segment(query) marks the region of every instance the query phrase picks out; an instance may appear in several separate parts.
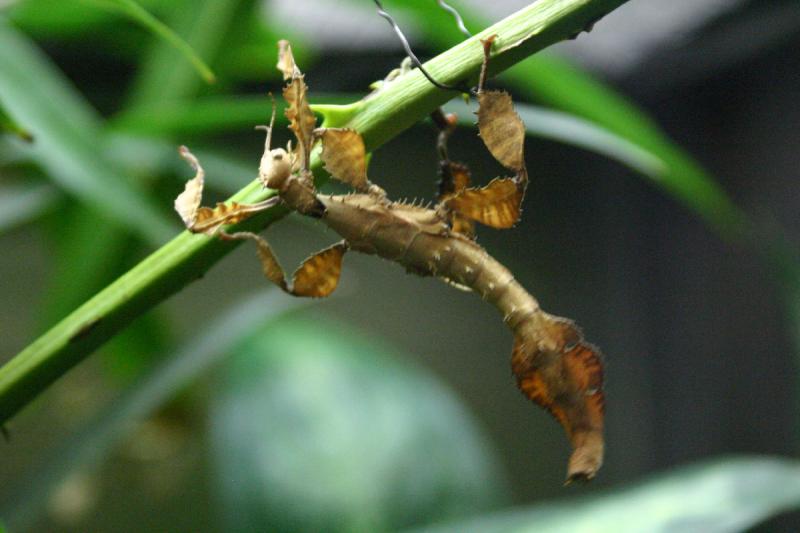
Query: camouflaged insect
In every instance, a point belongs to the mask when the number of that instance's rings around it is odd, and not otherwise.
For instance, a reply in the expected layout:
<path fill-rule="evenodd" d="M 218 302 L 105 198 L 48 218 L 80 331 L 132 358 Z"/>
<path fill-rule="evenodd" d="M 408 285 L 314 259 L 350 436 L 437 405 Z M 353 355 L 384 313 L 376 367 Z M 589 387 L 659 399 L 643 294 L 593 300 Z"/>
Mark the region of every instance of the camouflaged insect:
<path fill-rule="evenodd" d="M 398 263 L 414 274 L 434 277 L 475 292 L 498 309 L 513 334 L 512 369 L 523 394 L 547 410 L 562 424 L 574 448 L 567 469 L 567 481 L 593 478 L 601 465 L 603 456 L 603 369 L 599 351 L 586 342 L 574 322 L 546 313 L 506 268 L 474 241 L 474 221 L 496 228 L 510 228 L 518 221 L 528 179 L 523 150 L 525 129 L 507 92 L 484 90 L 485 76 L 492 40 L 484 41 L 485 61 L 477 94 L 479 134 L 491 154 L 513 175 L 494 179 L 485 187 L 471 187 L 468 168 L 443 156 L 439 172 L 443 179 L 437 206 L 428 208 L 390 201 L 383 190 L 368 180 L 365 147 L 360 134 L 352 129 L 319 129 L 307 101 L 307 87 L 287 42 L 281 40 L 278 65 L 288 83 L 283 91 L 290 128 L 296 139 L 295 148 L 270 148 L 271 126 L 259 168 L 260 183 L 277 191 L 277 196 L 256 204 L 219 204 L 214 208 L 200 207 L 204 175 L 198 160 L 183 146 L 180 152 L 198 172 L 174 203 L 189 231 L 233 239 L 254 240 L 265 276 L 288 293 L 298 296 L 323 297 L 332 294 L 338 283 L 343 255 L 349 250 L 376 255 Z M 321 220 L 342 237 L 342 241 L 304 260 L 289 283 L 269 245 L 262 237 L 250 232 L 227 233 L 222 227 L 242 220 L 279 202 L 298 212 Z M 309 166 L 311 150 L 318 141 L 322 146 L 321 158 L 330 175 L 354 188 L 355 194 L 331 195 L 317 193 Z M 439 140 L 446 142 L 447 131 Z"/>

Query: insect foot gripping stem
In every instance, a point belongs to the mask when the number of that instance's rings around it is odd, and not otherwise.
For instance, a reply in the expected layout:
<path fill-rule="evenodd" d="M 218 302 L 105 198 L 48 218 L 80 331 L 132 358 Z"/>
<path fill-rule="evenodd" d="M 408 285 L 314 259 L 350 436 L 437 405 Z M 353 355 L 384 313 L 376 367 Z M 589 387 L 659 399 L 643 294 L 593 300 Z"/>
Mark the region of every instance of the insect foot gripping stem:
<path fill-rule="evenodd" d="M 565 429 L 574 449 L 569 461 L 566 482 L 591 480 L 602 465 L 604 446 L 603 433 L 604 400 L 603 387 L 603 367 L 599 350 L 584 341 L 580 330 L 569 320 L 545 314 L 535 336 L 526 334 L 524 327 L 516 337 L 512 355 L 512 369 L 521 390 L 527 397 L 550 412 Z M 547 340 L 541 340 L 542 332 L 546 335 Z"/>

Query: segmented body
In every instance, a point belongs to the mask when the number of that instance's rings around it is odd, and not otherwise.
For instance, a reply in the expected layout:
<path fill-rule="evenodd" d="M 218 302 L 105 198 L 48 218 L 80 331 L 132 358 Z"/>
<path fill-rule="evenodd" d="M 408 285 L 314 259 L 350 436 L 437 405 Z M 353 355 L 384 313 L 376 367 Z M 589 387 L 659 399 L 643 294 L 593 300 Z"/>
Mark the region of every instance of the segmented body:
<path fill-rule="evenodd" d="M 569 320 L 551 315 L 542 311 L 537 301 L 514 277 L 511 272 L 474 241 L 450 230 L 435 210 L 395 203 L 366 193 L 338 196 L 316 195 L 325 208 L 321 219 L 348 242 L 350 249 L 379 256 L 398 263 L 414 274 L 436 276 L 448 282 L 471 289 L 499 310 L 504 321 L 514 334 L 515 342 L 512 358 L 512 368 L 522 392 L 545 407 L 566 427 L 575 452 L 571 458 L 568 469 L 570 479 L 592 476 L 599 468 L 603 453 L 603 423 L 602 368 L 596 349 L 584 342 L 580 330 Z M 587 366 L 593 369 L 585 379 L 579 379 Z"/>
<path fill-rule="evenodd" d="M 453 285 L 473 291 L 498 309 L 515 338 L 511 365 L 519 387 L 526 396 L 549 411 L 564 427 L 574 448 L 568 464 L 568 480 L 593 478 L 603 461 L 603 372 L 599 351 L 585 341 L 572 321 L 545 313 L 534 298 L 514 278 L 512 274 L 473 240 L 475 222 L 499 229 L 512 227 L 519 219 L 528 178 L 523 152 L 524 126 L 506 92 L 482 90 L 492 39 L 483 41 L 485 60 L 477 97 L 479 103 L 478 122 L 481 138 L 497 161 L 514 174 L 510 177 L 496 178 L 483 187 L 471 187 L 468 168 L 447 158 L 446 139 L 454 122 L 441 116 L 442 127 L 437 146 L 440 153 L 440 175 L 444 185 L 434 210 L 388 200 L 384 191 L 369 181 L 366 172 L 366 147 L 360 134 L 352 129 L 316 128 L 316 119 L 306 100 L 306 86 L 286 42 L 280 43 L 279 67 L 290 82 L 284 89 L 289 125 L 298 142 L 296 149 L 271 148 L 269 132 L 259 168 L 259 181 L 279 195 L 255 204 L 218 204 L 216 208 L 200 207 L 204 176 L 200 163 L 184 146 L 180 153 L 197 171 L 174 203 L 188 230 L 229 239 L 254 240 L 265 277 L 291 295 L 318 298 L 330 295 L 338 284 L 343 256 L 348 248 L 397 262 L 414 274 L 437 277 Z M 266 239 L 247 231 L 229 233 L 223 229 L 279 202 L 304 215 L 322 220 L 344 240 L 308 257 L 288 280 Z M 338 196 L 317 194 L 308 158 L 319 140 L 323 147 L 320 157 L 330 175 L 352 187 L 358 193 Z"/>

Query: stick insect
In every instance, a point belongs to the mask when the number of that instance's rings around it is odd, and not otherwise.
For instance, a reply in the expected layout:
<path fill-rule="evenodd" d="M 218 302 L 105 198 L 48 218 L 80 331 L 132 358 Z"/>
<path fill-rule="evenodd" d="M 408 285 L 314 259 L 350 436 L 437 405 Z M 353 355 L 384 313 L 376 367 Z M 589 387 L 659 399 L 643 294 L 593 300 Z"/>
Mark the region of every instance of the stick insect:
<path fill-rule="evenodd" d="M 322 298 L 332 293 L 338 284 L 343 256 L 349 249 L 394 261 L 420 276 L 432 276 L 475 292 L 498 309 L 514 336 L 511 366 L 520 389 L 529 398 L 550 412 L 563 426 L 573 447 L 567 470 L 567 481 L 592 479 L 601 465 L 603 454 L 603 371 L 599 351 L 584 340 L 581 332 L 572 321 L 548 314 L 503 265 L 489 255 L 474 239 L 474 221 L 495 228 L 511 228 L 518 220 L 528 178 L 523 151 L 525 129 L 508 93 L 484 89 L 492 39 L 484 41 L 484 62 L 477 91 L 479 134 L 490 152 L 513 176 L 495 178 L 485 187 L 471 187 L 468 168 L 447 158 L 446 142 L 455 122 L 438 113 L 441 187 L 437 205 L 431 209 L 389 200 L 383 190 L 367 178 L 365 145 L 360 134 L 353 129 L 318 128 L 306 98 L 307 87 L 287 41 L 280 41 L 278 66 L 287 82 L 282 94 L 288 105 L 285 112 L 296 140 L 295 148 L 270 148 L 275 106 L 257 176 L 264 187 L 276 190 L 277 196 L 255 204 L 217 204 L 216 208 L 200 207 L 204 177 L 200 162 L 183 146 L 180 151 L 196 172 L 174 204 L 189 231 L 231 239 L 254 240 L 265 276 L 290 295 Z M 266 240 L 251 232 L 226 233 L 224 225 L 236 223 L 279 202 L 300 213 L 321 220 L 342 237 L 341 241 L 307 258 L 295 272 L 290 283 Z M 356 191 L 345 195 L 327 195 L 316 192 L 309 164 L 311 149 L 319 141 L 322 145 L 321 159 L 330 174 Z"/>

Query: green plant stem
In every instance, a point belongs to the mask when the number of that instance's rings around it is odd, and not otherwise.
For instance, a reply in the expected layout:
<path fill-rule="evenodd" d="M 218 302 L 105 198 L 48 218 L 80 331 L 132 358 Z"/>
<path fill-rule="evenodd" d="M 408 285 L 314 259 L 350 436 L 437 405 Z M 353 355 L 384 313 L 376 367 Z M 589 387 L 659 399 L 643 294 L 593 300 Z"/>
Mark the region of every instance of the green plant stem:
<path fill-rule="evenodd" d="M 155 252 L 81 306 L 0 368 L 0 423 L 4 422 L 43 391 L 46 387 L 140 315 L 206 272 L 216 261 L 232 250 L 235 244 L 184 232 Z M 599 18 L 623 4 L 627 0 L 540 0 L 497 23 L 476 36 L 461 43 L 426 63 L 426 68 L 440 82 L 451 84 L 462 82 L 475 84 L 482 63 L 483 48 L 478 39 L 496 35 L 490 67 L 490 74 L 496 74 L 549 45 L 577 34 Z M 346 124 L 362 133 L 368 150 L 373 150 L 415 123 L 454 96 L 431 85 L 418 71 L 414 71 L 389 84 L 361 105 L 351 106 L 353 114 Z M 259 201 L 272 194 L 254 180 L 230 199 L 243 203 Z M 264 227 L 287 211 L 280 206 L 242 224 L 250 229 Z M 319 158 L 313 158 L 311 170 L 320 168 Z"/>

